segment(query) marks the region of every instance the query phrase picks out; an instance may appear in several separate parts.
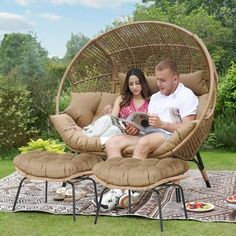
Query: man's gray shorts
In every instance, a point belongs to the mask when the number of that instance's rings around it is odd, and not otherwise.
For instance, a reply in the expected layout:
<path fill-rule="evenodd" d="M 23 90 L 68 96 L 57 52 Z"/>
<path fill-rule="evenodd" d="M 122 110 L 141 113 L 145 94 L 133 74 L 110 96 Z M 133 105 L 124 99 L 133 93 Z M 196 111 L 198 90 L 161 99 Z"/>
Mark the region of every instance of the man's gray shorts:
<path fill-rule="evenodd" d="M 149 132 L 148 132 L 144 135 L 155 133 L 157 133 L 164 137 L 165 139 L 169 139 L 172 134 L 169 134 L 163 131 L 151 131 Z"/>

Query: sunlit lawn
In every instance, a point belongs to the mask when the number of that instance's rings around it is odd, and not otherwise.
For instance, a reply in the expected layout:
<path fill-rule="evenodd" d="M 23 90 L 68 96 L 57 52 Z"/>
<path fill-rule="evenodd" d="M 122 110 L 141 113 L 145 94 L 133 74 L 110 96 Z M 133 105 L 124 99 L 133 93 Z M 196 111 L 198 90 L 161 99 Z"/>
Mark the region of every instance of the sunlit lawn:
<path fill-rule="evenodd" d="M 57 236 L 61 235 L 65 236 L 82 235 L 105 235 L 126 236 L 145 235 L 149 236 L 156 235 L 181 235 L 191 236 L 210 235 L 225 235 L 230 236 L 236 235 L 236 223 L 210 223 L 185 220 L 170 220 L 164 221 L 164 232 L 160 234 L 159 221 L 144 218 L 134 217 L 99 217 L 97 226 L 93 224 L 94 216 L 82 216 L 78 215 L 76 222 L 73 222 L 71 215 L 53 215 L 45 213 L 34 213 L 30 212 L 18 213 L 6 213 L 0 212 L 0 236 L 19 236 L 23 235 L 40 236 Z M 214 151 L 211 152 L 203 152 L 201 153 L 205 166 L 207 170 L 236 170 L 236 152 Z M 6 176 L 14 171 L 14 167 L 11 159 L 15 154 L 14 152 L 6 154 L 1 154 L 0 167 L 0 177 Z M 196 164 L 192 163 L 190 165 L 192 169 L 196 168 Z"/>

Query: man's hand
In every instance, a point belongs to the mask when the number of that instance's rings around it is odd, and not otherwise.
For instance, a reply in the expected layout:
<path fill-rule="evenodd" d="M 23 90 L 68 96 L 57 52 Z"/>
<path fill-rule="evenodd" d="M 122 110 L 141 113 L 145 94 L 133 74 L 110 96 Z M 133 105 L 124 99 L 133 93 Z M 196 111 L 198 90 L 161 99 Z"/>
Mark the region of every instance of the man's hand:
<path fill-rule="evenodd" d="M 135 136 L 139 134 L 139 129 L 134 126 L 130 124 L 126 124 L 125 122 L 125 131 L 127 134 Z"/>
<path fill-rule="evenodd" d="M 159 117 L 160 116 L 154 115 L 149 115 L 149 117 L 148 121 L 150 126 L 157 128 L 161 128 L 162 122 Z"/>

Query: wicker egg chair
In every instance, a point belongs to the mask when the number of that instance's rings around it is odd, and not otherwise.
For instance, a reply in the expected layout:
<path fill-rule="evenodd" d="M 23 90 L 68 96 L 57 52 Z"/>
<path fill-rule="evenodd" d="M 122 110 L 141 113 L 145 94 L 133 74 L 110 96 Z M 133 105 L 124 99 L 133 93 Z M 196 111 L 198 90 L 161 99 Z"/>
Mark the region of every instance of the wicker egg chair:
<path fill-rule="evenodd" d="M 100 94 L 100 104 L 97 103 L 91 112 L 93 117 L 88 119 L 80 126 L 84 126 L 101 115 L 101 107 L 114 100 L 111 94 L 119 94 L 120 86 L 120 81 L 119 74 L 125 74 L 130 68 L 137 67 L 143 70 L 148 79 L 154 77 L 154 67 L 163 59 L 170 58 L 176 61 L 179 71 L 188 84 L 188 76 L 201 71 L 201 79 L 190 82 L 195 84 L 190 86 L 196 87 L 204 82 L 204 86 L 199 88 L 196 94 L 202 99 L 196 121 L 192 122 L 191 128 L 185 126 L 182 130 L 174 132 L 181 140 L 177 142 L 173 141 L 168 143 L 161 152 L 154 152 L 149 156 L 158 158 L 173 157 L 194 161 L 198 166 L 205 181 L 207 186 L 210 187 L 210 185 L 199 151 L 211 128 L 216 100 L 217 74 L 214 64 L 206 47 L 198 36 L 182 28 L 172 24 L 156 21 L 145 21 L 127 24 L 116 28 L 104 33 L 88 42 L 78 53 L 73 59 L 67 68 L 59 86 L 56 101 L 56 115 L 49 116 L 54 126 L 62 138 L 71 150 L 78 152 L 90 152 L 104 156 L 105 152 L 100 146 L 98 137 L 87 138 L 82 145 L 78 145 L 80 138 L 72 128 L 75 123 L 78 124 L 82 115 L 77 115 L 76 119 L 71 113 L 72 106 L 86 107 L 88 101 L 96 99 L 93 94 Z M 65 89 L 68 93 L 69 88 L 75 97 L 76 93 L 83 94 L 87 94 L 88 96 L 79 100 L 72 102 L 65 111 L 60 111 L 60 105 Z M 124 149 L 124 155 L 132 156 L 132 149 L 127 148 L 126 153 Z M 104 102 L 102 97 L 105 93 L 107 102 Z M 85 142 L 87 148 L 81 148 Z"/>

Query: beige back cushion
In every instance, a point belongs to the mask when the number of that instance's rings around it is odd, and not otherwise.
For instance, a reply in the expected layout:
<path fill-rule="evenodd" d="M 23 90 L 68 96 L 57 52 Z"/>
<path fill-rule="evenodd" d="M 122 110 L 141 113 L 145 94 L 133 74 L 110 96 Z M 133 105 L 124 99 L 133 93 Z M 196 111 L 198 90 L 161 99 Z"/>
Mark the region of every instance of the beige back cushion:
<path fill-rule="evenodd" d="M 206 108 L 206 106 L 208 99 L 209 95 L 208 93 L 203 95 L 202 95 L 198 97 L 199 102 L 198 107 L 196 118 L 197 119 L 199 119 L 203 113 L 205 108 Z"/>
<path fill-rule="evenodd" d="M 179 79 L 180 77 L 180 82 L 181 82 L 187 87 L 193 91 L 196 96 L 200 96 L 204 94 L 208 93 L 208 89 L 206 84 L 206 80 L 203 77 L 203 71 L 201 70 L 195 72 L 186 74 L 180 74 Z M 152 94 L 158 91 L 159 90 L 157 84 L 155 76 L 147 76 L 147 82 Z M 122 73 L 118 73 L 118 78 L 120 82 L 120 88 L 123 88 L 124 83 L 126 74 Z"/>
<path fill-rule="evenodd" d="M 82 93 L 72 93 L 71 99 L 70 103 L 68 107 L 65 111 L 65 113 L 72 117 L 79 127 L 83 127 L 89 125 L 91 122 L 104 114 L 104 106 L 110 104 L 112 107 L 117 96 L 117 94 L 104 93 L 98 92 L 84 92 Z"/>
<path fill-rule="evenodd" d="M 115 99 L 120 95 L 116 94 L 106 93 L 102 93 L 101 96 L 101 98 L 95 114 L 93 118 L 93 120 L 95 120 L 101 116 L 104 115 L 104 107 L 107 105 L 111 105 L 113 108 L 113 105 L 115 101 Z"/>
<path fill-rule="evenodd" d="M 86 92 L 84 93 L 72 93 L 71 99 L 70 103 L 68 107 L 65 111 L 65 113 L 72 117 L 75 122 L 76 122 L 78 126 L 82 127 L 86 126 L 92 122 L 95 112 L 96 114 L 97 108 L 101 99 L 101 93 L 99 92 Z"/>
<path fill-rule="evenodd" d="M 67 114 L 72 117 L 75 122 L 76 122 L 78 126 L 83 127 L 88 125 L 95 120 L 104 114 L 104 107 L 109 104 L 113 106 L 114 102 L 118 95 L 118 94 L 105 93 L 97 92 L 85 92 L 81 93 L 72 93 L 71 101 L 68 107 L 65 112 Z M 195 71 L 197 72 L 186 74 L 180 74 L 180 80 L 184 85 L 192 90 L 199 98 L 199 107 L 198 111 L 197 118 L 199 118 L 203 112 L 206 102 L 208 98 L 206 82 L 202 77 L 202 71 Z M 156 78 L 153 76 L 147 76 L 148 85 L 152 93 L 158 92 L 158 87 L 156 82 Z M 125 78 L 125 73 L 119 73 L 118 75 L 120 82 L 121 87 L 123 86 Z"/>

